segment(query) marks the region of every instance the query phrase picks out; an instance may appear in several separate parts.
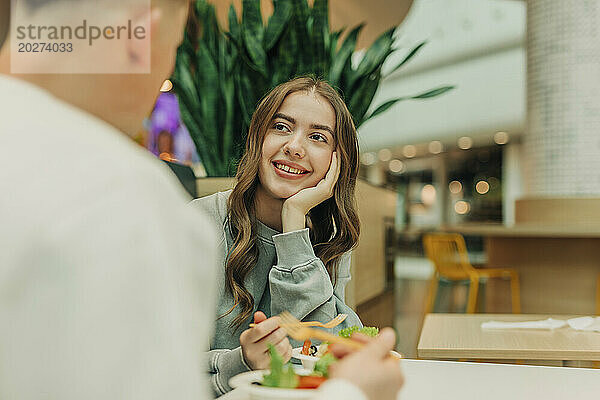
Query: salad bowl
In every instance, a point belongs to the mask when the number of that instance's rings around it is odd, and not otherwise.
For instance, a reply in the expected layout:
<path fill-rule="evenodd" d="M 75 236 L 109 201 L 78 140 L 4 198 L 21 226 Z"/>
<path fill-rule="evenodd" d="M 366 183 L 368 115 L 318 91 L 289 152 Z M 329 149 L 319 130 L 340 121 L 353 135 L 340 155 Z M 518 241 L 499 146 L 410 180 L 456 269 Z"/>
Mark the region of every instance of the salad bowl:
<path fill-rule="evenodd" d="M 295 389 L 268 387 L 258 384 L 263 381 L 265 375 L 269 374 L 270 370 L 258 370 L 243 373 L 230 378 L 229 383 L 232 388 L 238 388 L 247 394 L 249 399 L 254 400 L 297 400 L 310 399 L 314 394 L 314 389 Z M 294 371 L 299 375 L 310 375 L 311 371 L 299 369 Z"/>

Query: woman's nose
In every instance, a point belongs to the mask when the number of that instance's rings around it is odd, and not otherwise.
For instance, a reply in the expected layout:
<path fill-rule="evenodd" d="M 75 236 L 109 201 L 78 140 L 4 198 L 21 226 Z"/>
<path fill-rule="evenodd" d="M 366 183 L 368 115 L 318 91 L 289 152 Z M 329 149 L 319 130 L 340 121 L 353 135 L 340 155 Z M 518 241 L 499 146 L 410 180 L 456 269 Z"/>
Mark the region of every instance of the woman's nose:
<path fill-rule="evenodd" d="M 290 139 L 284 146 L 283 150 L 285 154 L 291 157 L 299 158 L 303 158 L 305 155 L 305 150 L 301 138 L 297 135 L 293 135 Z"/>

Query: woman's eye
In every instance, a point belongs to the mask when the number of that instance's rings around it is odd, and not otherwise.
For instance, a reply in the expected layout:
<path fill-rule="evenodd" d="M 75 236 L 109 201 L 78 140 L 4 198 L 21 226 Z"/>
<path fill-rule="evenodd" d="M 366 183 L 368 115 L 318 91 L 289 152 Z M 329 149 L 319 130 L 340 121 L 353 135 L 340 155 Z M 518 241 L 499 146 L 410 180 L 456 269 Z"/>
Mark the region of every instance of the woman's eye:
<path fill-rule="evenodd" d="M 275 123 L 273 127 L 275 128 L 273 129 L 284 132 L 288 132 L 289 130 L 289 129 L 285 124 L 281 123 Z"/>
<path fill-rule="evenodd" d="M 322 142 L 327 143 L 327 139 L 324 135 L 316 133 L 312 133 L 314 134 L 311 134 L 310 138 L 314 140 L 317 140 Z"/>

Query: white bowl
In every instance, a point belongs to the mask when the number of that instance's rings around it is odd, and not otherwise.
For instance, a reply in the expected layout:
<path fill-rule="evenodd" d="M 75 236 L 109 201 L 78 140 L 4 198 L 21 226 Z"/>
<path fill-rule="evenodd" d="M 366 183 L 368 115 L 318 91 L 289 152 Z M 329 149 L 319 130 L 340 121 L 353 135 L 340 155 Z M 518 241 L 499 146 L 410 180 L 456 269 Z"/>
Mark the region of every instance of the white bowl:
<path fill-rule="evenodd" d="M 269 373 L 269 370 L 258 370 L 243 373 L 230 378 L 229 383 L 232 388 L 238 388 L 246 393 L 250 400 L 290 400 L 288 399 L 299 400 L 309 399 L 315 395 L 314 389 L 288 389 L 267 387 L 254 384 L 256 382 L 262 382 L 264 375 Z M 303 370 L 296 370 L 297 375 L 309 375 L 311 371 Z"/>
<path fill-rule="evenodd" d="M 304 369 L 311 371 L 313 371 L 315 363 L 321 358 L 319 357 L 301 354 L 302 348 L 303 347 L 297 347 L 299 348 L 294 348 L 292 351 L 292 358 L 295 358 L 300 360 Z M 319 348 L 319 346 L 316 347 Z"/>

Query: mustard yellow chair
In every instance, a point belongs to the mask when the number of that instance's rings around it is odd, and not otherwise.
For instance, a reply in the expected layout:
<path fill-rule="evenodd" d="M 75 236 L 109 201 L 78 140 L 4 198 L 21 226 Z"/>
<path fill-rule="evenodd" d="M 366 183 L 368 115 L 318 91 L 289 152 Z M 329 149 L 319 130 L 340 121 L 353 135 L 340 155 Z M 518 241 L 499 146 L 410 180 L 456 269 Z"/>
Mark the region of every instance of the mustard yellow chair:
<path fill-rule="evenodd" d="M 477 304 L 479 281 L 491 278 L 510 278 L 512 313 L 520 313 L 520 287 L 518 274 L 514 269 L 504 268 L 500 269 L 482 268 L 474 268 L 470 262 L 464 238 L 459 234 L 447 234 L 428 234 L 424 236 L 423 242 L 426 255 L 436 268 L 431 281 L 425 309 L 426 314 L 432 312 L 436 297 L 438 282 L 440 278 L 452 281 L 469 281 L 469 292 L 466 309 L 466 313 L 475 313 Z"/>

